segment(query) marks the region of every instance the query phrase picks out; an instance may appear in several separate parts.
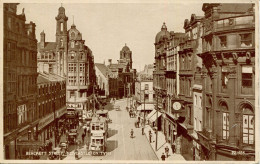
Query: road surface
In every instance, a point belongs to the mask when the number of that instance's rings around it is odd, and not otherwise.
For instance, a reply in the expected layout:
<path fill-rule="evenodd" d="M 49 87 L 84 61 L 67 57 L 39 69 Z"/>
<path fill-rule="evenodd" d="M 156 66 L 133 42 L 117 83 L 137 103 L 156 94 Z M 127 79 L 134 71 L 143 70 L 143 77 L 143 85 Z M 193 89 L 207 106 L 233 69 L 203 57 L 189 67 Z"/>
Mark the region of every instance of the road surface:
<path fill-rule="evenodd" d="M 109 116 L 112 120 L 112 123 L 109 123 L 108 127 L 109 127 L 107 143 L 107 154 L 103 156 L 92 156 L 86 152 L 86 146 L 82 144 L 79 152 L 81 151 L 83 152 L 79 160 L 158 160 L 158 159 L 148 141 L 145 136 L 141 132 L 141 128 L 135 128 L 134 124 L 137 118 L 130 118 L 128 113 L 125 108 L 127 104 L 126 100 L 118 101 L 114 105 L 119 105 L 122 111 L 111 110 L 111 105 L 107 105 L 104 109 L 109 109 Z M 64 160 L 74 160 L 75 156 L 72 154 L 64 158 Z M 130 132 L 132 128 L 134 131 L 134 138 L 130 138 Z M 69 151 L 74 153 L 75 146 L 71 146 Z M 79 140 L 81 137 L 82 132 L 83 134 L 83 129 L 80 129 L 79 134 Z"/>

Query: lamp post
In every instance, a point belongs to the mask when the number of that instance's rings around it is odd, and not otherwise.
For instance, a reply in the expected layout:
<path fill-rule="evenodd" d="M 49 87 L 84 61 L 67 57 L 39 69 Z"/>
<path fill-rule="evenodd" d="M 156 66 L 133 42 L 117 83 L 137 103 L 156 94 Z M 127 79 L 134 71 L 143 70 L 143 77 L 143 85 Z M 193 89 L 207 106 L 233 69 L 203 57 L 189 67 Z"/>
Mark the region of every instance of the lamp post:
<path fill-rule="evenodd" d="M 144 126 L 145 128 L 146 121 L 146 117 L 145 104 L 145 88 L 144 91 Z"/>
<path fill-rule="evenodd" d="M 159 92 L 157 95 L 157 102 L 156 115 L 156 138 L 155 151 L 157 151 L 157 147 L 158 137 L 158 100 Z"/>

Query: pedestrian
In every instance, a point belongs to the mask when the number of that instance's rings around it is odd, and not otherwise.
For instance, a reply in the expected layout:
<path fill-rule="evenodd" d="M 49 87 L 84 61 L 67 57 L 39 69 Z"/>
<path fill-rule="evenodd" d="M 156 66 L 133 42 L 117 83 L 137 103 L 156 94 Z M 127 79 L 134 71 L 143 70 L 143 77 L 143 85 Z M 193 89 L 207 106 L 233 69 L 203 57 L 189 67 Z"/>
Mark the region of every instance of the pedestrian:
<path fill-rule="evenodd" d="M 165 156 L 163 152 L 161 157 L 162 161 L 165 161 L 166 156 Z"/>
<path fill-rule="evenodd" d="M 86 136 L 87 129 L 85 127 L 84 132 Z"/>
<path fill-rule="evenodd" d="M 142 135 L 144 135 L 144 127 L 142 127 Z"/>
<path fill-rule="evenodd" d="M 175 141 L 172 145 L 172 152 L 174 155 L 175 151 Z"/>
<path fill-rule="evenodd" d="M 149 142 L 152 143 L 152 133 L 149 133 Z"/>
<path fill-rule="evenodd" d="M 83 132 L 82 135 L 82 143 L 84 143 L 85 134 Z"/>
<path fill-rule="evenodd" d="M 167 157 L 168 159 L 169 153 L 169 149 L 167 145 L 165 148 L 166 159 Z"/>

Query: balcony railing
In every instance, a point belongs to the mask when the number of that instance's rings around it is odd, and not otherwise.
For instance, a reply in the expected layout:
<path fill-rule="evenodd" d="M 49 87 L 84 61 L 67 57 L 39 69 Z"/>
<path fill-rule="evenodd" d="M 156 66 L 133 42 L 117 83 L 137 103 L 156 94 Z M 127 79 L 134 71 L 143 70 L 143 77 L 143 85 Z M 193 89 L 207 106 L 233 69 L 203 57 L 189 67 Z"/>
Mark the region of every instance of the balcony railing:
<path fill-rule="evenodd" d="M 247 28 L 254 27 L 254 20 L 253 15 L 246 15 L 248 16 L 243 16 L 232 18 L 228 18 L 220 20 L 214 22 L 214 27 L 216 28 L 214 28 L 216 32 L 219 31 L 221 31 L 235 29 Z"/>

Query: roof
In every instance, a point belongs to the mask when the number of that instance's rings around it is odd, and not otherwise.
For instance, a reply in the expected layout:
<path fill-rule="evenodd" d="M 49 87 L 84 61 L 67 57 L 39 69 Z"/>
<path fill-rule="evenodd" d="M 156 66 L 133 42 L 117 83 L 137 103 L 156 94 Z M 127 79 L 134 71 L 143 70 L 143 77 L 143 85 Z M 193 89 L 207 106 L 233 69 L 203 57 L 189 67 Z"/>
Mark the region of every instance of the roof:
<path fill-rule="evenodd" d="M 53 82 L 58 82 L 65 81 L 65 78 L 62 77 L 55 74 L 45 73 L 39 73 L 38 77 L 37 78 L 37 84 L 41 84 Z"/>
<path fill-rule="evenodd" d="M 125 44 L 125 45 L 122 49 L 122 51 L 130 51 L 129 47 Z"/>
<path fill-rule="evenodd" d="M 157 43 L 162 39 L 167 38 L 168 40 L 170 36 L 170 32 L 168 30 L 167 32 L 167 27 L 164 22 L 161 28 L 161 31 L 157 33 L 155 40 L 155 43 Z"/>
<path fill-rule="evenodd" d="M 109 77 L 108 76 L 110 72 L 110 69 L 104 64 L 99 63 L 95 63 L 95 65 L 105 77 Z"/>
<path fill-rule="evenodd" d="M 106 118 L 100 117 L 93 117 L 91 122 L 106 122 Z"/>
<path fill-rule="evenodd" d="M 56 48 L 56 42 L 45 42 L 45 45 L 43 49 L 41 50 L 55 50 Z M 40 41 L 37 45 L 37 49 L 39 50 L 40 46 Z"/>

